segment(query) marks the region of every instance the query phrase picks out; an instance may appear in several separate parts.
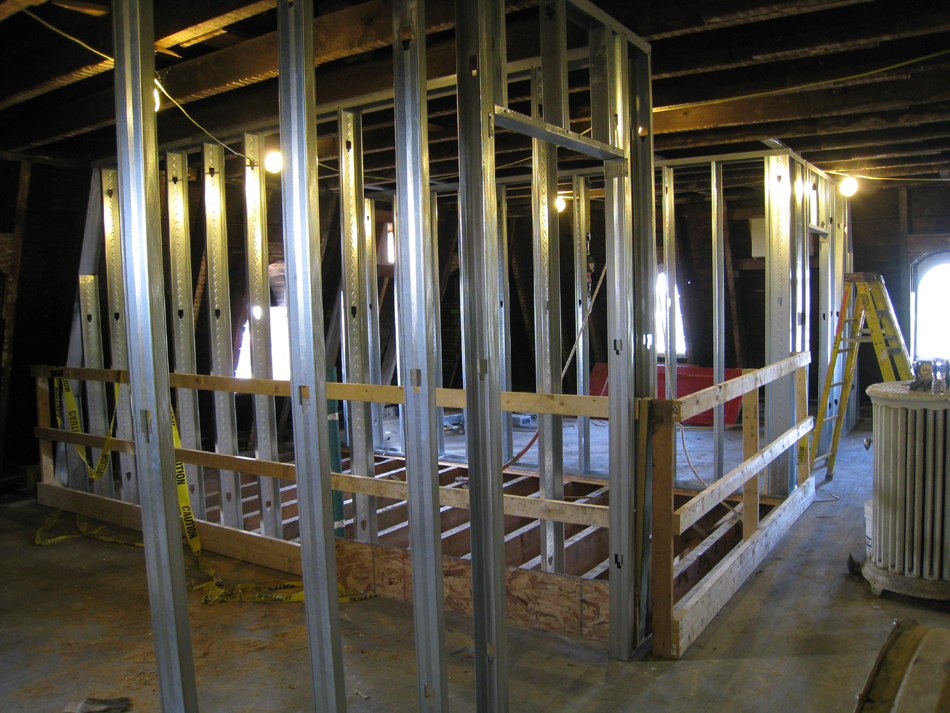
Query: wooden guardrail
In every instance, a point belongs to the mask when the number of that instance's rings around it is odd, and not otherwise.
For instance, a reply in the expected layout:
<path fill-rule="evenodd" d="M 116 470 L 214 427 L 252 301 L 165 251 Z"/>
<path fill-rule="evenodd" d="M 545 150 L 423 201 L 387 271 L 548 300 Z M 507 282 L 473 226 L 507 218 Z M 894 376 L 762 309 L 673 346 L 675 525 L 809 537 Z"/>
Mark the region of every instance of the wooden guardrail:
<path fill-rule="evenodd" d="M 651 421 L 653 437 L 653 650 L 656 655 L 678 659 L 754 570 L 814 498 L 814 481 L 809 472 L 808 458 L 799 456 L 807 451 L 807 439 L 815 420 L 807 416 L 766 446 L 759 446 L 759 388 L 794 373 L 797 414 L 807 414 L 807 367 L 810 362 L 810 353 L 805 352 L 677 400 L 655 400 L 651 402 Z M 678 508 L 674 504 L 676 424 L 741 395 L 743 402 L 743 462 Z M 740 488 L 742 492 L 741 510 L 727 516 L 695 550 L 707 551 L 742 518 L 742 541 L 685 594 L 677 602 L 674 597 L 675 578 L 684 567 L 675 563 L 675 540 Z M 789 449 L 798 456 L 798 489 L 759 522 L 759 473 Z"/>

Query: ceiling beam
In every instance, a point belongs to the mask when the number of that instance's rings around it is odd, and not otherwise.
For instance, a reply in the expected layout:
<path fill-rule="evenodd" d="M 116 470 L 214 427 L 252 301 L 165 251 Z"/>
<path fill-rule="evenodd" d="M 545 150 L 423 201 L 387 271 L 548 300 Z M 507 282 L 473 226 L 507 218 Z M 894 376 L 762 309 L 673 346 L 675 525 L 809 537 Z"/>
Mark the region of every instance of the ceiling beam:
<path fill-rule="evenodd" d="M 873 11 L 856 20 L 855 11 L 849 8 L 830 11 L 822 15 L 820 23 L 810 16 L 791 18 L 772 24 L 758 25 L 753 32 L 742 26 L 697 36 L 689 36 L 656 42 L 653 47 L 653 76 L 657 79 L 777 62 L 795 58 L 814 57 L 876 47 L 882 43 L 950 31 L 950 8 L 944 3 L 921 2 L 917 3 L 875 3 Z"/>
<path fill-rule="evenodd" d="M 909 79 L 841 90 L 819 90 L 788 95 L 742 98 L 710 104 L 672 108 L 661 107 L 654 109 L 654 132 L 658 134 L 692 131 L 728 126 L 733 126 L 900 109 L 920 104 L 950 101 L 950 70 L 915 72 Z"/>
<path fill-rule="evenodd" d="M 37 6 L 47 2 L 47 0 L 0 0 L 0 21 L 4 20 L 26 8 Z"/>
<path fill-rule="evenodd" d="M 653 0 L 649 3 L 622 1 L 596 3 L 610 15 L 648 41 L 653 42 L 657 40 L 738 26 L 761 21 L 778 19 L 868 2 L 871 0 L 779 0 L 771 2 L 760 0 L 730 0 L 715 3 L 703 2 L 670 2 L 666 0 Z"/>
<path fill-rule="evenodd" d="M 879 130 L 919 126 L 933 123 L 950 121 L 950 102 L 939 102 L 891 111 L 788 121 L 777 121 L 746 126 L 739 125 L 716 129 L 658 135 L 654 139 L 654 149 L 661 153 L 668 150 L 708 147 L 746 142 L 755 142 L 774 137 L 784 137 L 794 148 L 796 141 L 795 137 L 824 137 L 827 142 L 834 142 L 840 133 L 845 140 L 850 132 L 872 132 Z"/>
<path fill-rule="evenodd" d="M 911 143 L 892 143 L 883 145 L 831 150 L 808 151 L 799 153 L 810 162 L 817 164 L 851 161 L 904 158 L 909 157 L 931 157 L 926 160 L 933 160 L 932 155 L 950 151 L 950 131 L 945 131 L 944 135 L 934 140 Z"/>
<path fill-rule="evenodd" d="M 181 105 L 272 79 L 277 76 L 278 37 L 273 32 L 183 63 L 170 68 L 163 74 L 162 85 Z M 315 44 L 315 66 L 390 45 L 392 40 L 391 8 L 387 0 L 370 0 L 359 5 L 316 18 L 314 22 Z M 72 102 L 55 115 L 34 118 L 18 117 L 9 130 L 5 145 L 16 150 L 29 149 L 114 124 L 114 102 L 111 90 L 104 90 Z M 454 27 L 454 6 L 437 0 L 428 0 L 426 33 L 431 33 Z M 536 4 L 536 0 L 506 0 L 506 10 L 511 11 Z M 349 83 L 332 89 L 352 97 L 356 87 L 366 91 L 361 85 Z M 392 87 L 391 71 L 380 80 Z M 320 101 L 325 101 L 325 92 L 321 89 Z M 451 74 L 455 72 L 453 59 Z"/>
<path fill-rule="evenodd" d="M 110 60 L 88 62 L 95 55 L 69 42 L 69 51 L 65 56 L 58 52 L 47 52 L 37 57 L 19 78 L 15 75 L 11 76 L 8 93 L 0 98 L 0 111 L 55 90 L 111 70 L 114 63 Z M 206 2 L 190 3 L 209 13 L 219 13 L 212 16 L 196 16 L 194 12 L 181 14 L 171 10 L 160 13 L 164 20 L 165 27 L 155 28 L 170 33 L 155 42 L 156 50 L 166 50 L 275 7 L 277 0 L 260 0 L 249 3 L 245 0 Z M 111 34 L 104 34 L 86 43 L 110 53 Z M 195 23 L 186 26 L 181 23 Z"/>

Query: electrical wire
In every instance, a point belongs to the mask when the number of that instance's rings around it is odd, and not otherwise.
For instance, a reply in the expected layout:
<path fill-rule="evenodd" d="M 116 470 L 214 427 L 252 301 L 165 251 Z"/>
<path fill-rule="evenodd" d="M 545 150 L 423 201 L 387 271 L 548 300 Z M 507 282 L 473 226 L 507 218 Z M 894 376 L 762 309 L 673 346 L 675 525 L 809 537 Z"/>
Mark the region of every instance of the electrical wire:
<path fill-rule="evenodd" d="M 233 154 L 250 161 L 246 155 L 232 148 L 220 140 L 192 117 L 176 99 L 169 94 L 156 75 L 154 82 L 157 89 L 175 105 L 191 123 L 214 141 Z M 92 47 L 83 41 L 53 25 L 32 12 L 25 8 L 21 11 L 52 31 L 110 62 L 114 66 L 115 62 L 114 58 Z"/>
<path fill-rule="evenodd" d="M 595 301 L 606 274 L 607 267 L 605 263 L 599 279 L 588 305 L 583 322 L 579 330 L 573 346 L 561 373 L 561 379 L 562 381 L 567 372 L 580 340 L 587 325 Z M 502 471 L 510 467 L 524 456 L 531 448 L 539 437 L 540 429 L 536 429 L 535 432 L 527 444 L 509 461 L 503 465 Z"/>

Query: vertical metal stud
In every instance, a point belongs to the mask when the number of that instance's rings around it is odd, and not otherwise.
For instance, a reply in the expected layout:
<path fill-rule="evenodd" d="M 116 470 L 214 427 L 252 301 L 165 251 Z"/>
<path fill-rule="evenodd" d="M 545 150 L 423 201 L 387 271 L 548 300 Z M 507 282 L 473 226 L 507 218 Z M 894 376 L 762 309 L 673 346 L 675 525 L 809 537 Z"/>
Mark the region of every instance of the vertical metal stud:
<path fill-rule="evenodd" d="M 460 213 L 460 263 L 462 294 L 463 374 L 466 393 L 466 430 L 470 480 L 473 597 L 475 642 L 476 710 L 502 712 L 508 710 L 508 667 L 501 442 L 500 362 L 499 283 L 497 276 L 498 237 L 494 149 L 494 106 L 505 102 L 505 27 L 501 3 L 496 0 L 456 0 L 456 37 L 460 163 L 459 207 Z"/>
<path fill-rule="evenodd" d="M 436 371 L 435 382 L 437 387 L 443 388 L 443 362 L 441 320 L 441 306 L 439 264 L 439 255 L 438 248 L 439 244 L 438 229 L 439 224 L 438 209 L 438 196 L 436 191 L 430 191 L 430 221 L 433 256 L 431 262 L 432 275 L 431 279 L 434 287 L 434 303 L 433 318 L 435 322 L 435 332 L 436 336 L 435 345 L 435 367 Z M 444 409 L 439 407 L 437 411 L 437 424 L 436 428 L 437 442 L 437 458 L 444 458 L 445 452 Z"/>
<path fill-rule="evenodd" d="M 243 144 L 246 158 L 244 180 L 245 196 L 246 241 L 245 250 L 247 265 L 248 332 L 250 339 L 252 376 L 256 379 L 273 379 L 270 313 L 270 292 L 268 266 L 267 207 L 267 192 L 264 165 L 264 136 L 245 133 Z M 279 461 L 274 396 L 254 394 L 255 430 L 255 453 L 258 460 Z M 262 476 L 258 478 L 261 530 L 264 535 L 283 539 L 283 531 L 279 480 Z"/>
<path fill-rule="evenodd" d="M 654 338 L 655 330 L 655 290 L 656 268 L 655 205 L 653 152 L 652 72 L 650 50 L 634 44 L 630 49 L 630 128 L 631 190 L 634 244 L 634 327 L 637 338 L 635 352 L 635 396 L 640 399 L 657 397 L 657 362 Z M 648 434 L 644 445 L 639 442 L 639 433 L 648 431 L 640 429 L 637 438 L 638 453 L 642 444 L 644 450 L 643 471 L 637 474 L 635 553 L 637 611 L 636 620 L 636 645 L 645 640 L 647 633 L 650 592 L 652 513 L 652 443 Z M 640 409 L 641 419 L 646 410 Z"/>
<path fill-rule="evenodd" d="M 319 710 L 341 713 L 346 709 L 334 540 L 326 395 L 324 320 L 322 304 L 316 140 L 313 26 L 313 0 L 278 0 L 280 123 L 281 146 L 284 159 L 282 186 L 286 289 L 289 318 L 291 369 L 291 395 L 301 534 L 301 562 L 306 596 L 305 607 L 314 702 Z"/>
<path fill-rule="evenodd" d="M 80 300 L 83 316 L 82 326 L 83 364 L 86 368 L 98 369 L 103 367 L 98 281 L 95 275 L 79 275 Z M 105 385 L 101 382 L 87 381 L 85 385 L 86 405 L 88 417 L 88 433 L 106 436 L 110 424 L 107 412 Z M 107 469 L 105 476 L 92 482 L 94 494 L 106 497 L 114 497 L 114 484 L 111 469 Z M 92 448 L 90 464 L 94 469 L 102 451 Z"/>
<path fill-rule="evenodd" d="M 127 370 L 129 365 L 126 300 L 123 285 L 123 248 L 121 239 L 119 182 L 117 170 L 102 169 L 103 224 L 105 240 L 105 253 L 108 307 L 108 316 L 111 362 L 111 369 Z M 139 503 L 136 457 L 132 454 L 122 453 L 118 455 L 121 478 L 120 496 L 124 502 Z M 133 437 L 133 427 L 129 385 L 121 384 L 119 394 L 119 402 L 116 407 L 116 434 L 118 438 L 129 440 Z"/>
<path fill-rule="evenodd" d="M 362 280 L 365 292 L 367 323 L 367 371 L 369 383 L 380 385 L 382 380 L 381 371 L 381 355 L 379 333 L 377 258 L 377 242 L 376 237 L 377 225 L 375 217 L 375 202 L 371 199 L 365 199 L 365 219 L 364 234 L 365 246 L 363 251 Z M 378 450 L 384 448 L 383 419 L 383 404 L 373 403 L 371 409 L 373 447 Z"/>
<path fill-rule="evenodd" d="M 436 310 L 435 252 L 429 222 L 431 215 L 428 160 L 425 21 L 423 0 L 395 0 L 393 7 L 394 65 L 398 235 L 396 242 L 396 287 L 402 328 L 400 332 L 406 427 L 413 436 L 404 442 L 409 490 L 409 516 L 419 711 L 449 711 L 446 663 L 437 434 L 441 427 L 436 402 L 438 344 Z"/>
<path fill-rule="evenodd" d="M 168 213 L 172 316 L 172 338 L 174 369 L 177 373 L 196 374 L 195 337 L 192 280 L 190 218 L 188 206 L 189 180 L 187 153 L 169 152 L 166 156 L 166 181 Z M 177 418 L 182 446 L 189 449 L 199 449 L 201 445 L 197 391 L 181 388 L 176 390 Z M 195 518 L 206 519 L 203 470 L 201 466 L 184 464 Z"/>
<path fill-rule="evenodd" d="M 588 179 L 576 175 L 573 179 L 573 222 L 575 322 L 578 341 L 575 356 L 577 386 L 576 391 L 578 395 L 590 395 L 590 328 L 584 322 L 591 303 L 593 285 L 592 280 L 593 276 L 592 261 L 590 251 L 590 191 Z M 578 442 L 578 473 L 584 475 L 591 471 L 590 459 L 591 454 L 590 441 L 590 417 L 581 416 L 577 418 Z"/>
<path fill-rule="evenodd" d="M 175 482 L 175 461 L 172 437 L 161 240 L 160 197 L 155 113 L 153 109 L 154 43 L 151 0 L 117 0 L 113 4 L 116 118 L 122 229 L 122 274 L 128 306 L 128 346 L 130 381 L 135 419 L 134 438 L 138 463 L 145 556 L 161 710 L 170 713 L 197 713 L 198 707 L 188 615 L 180 523 Z"/>
<path fill-rule="evenodd" d="M 610 630 L 609 635 L 609 653 L 612 658 L 628 661 L 634 647 L 636 616 L 634 551 L 636 452 L 631 434 L 635 432 L 635 363 L 634 300 L 630 286 L 633 281 L 633 246 L 629 236 L 632 230 L 630 161 L 605 162 L 605 218 L 608 272 L 606 277 L 608 306 L 607 338 L 610 399 L 609 464 L 609 485 L 611 496 L 609 539 Z M 590 33 L 592 127 L 591 138 L 622 148 L 629 157 L 631 134 L 627 44 L 607 27 L 598 27 Z"/>
<path fill-rule="evenodd" d="M 676 399 L 678 394 L 677 381 L 677 359 L 678 349 L 676 324 L 679 307 L 676 277 L 677 268 L 676 253 L 675 198 L 674 168 L 667 166 L 662 168 L 663 248 L 664 261 L 667 280 L 667 290 L 668 300 L 665 312 L 666 351 L 665 362 L 666 366 L 665 399 Z"/>
<path fill-rule="evenodd" d="M 507 210 L 507 193 L 505 185 L 498 185 L 496 189 L 496 202 L 498 214 L 498 239 L 499 299 L 501 324 L 500 329 L 500 388 L 504 391 L 512 391 L 511 354 L 511 317 L 509 283 L 509 240 Z M 514 456 L 513 437 L 513 420 L 511 412 L 506 411 L 502 413 L 502 459 L 507 464 Z"/>
<path fill-rule="evenodd" d="M 724 242 L 725 226 L 723 184 L 723 168 L 721 162 L 712 161 L 710 174 L 711 186 L 712 240 L 712 272 L 713 370 L 713 384 L 720 384 L 724 382 L 725 340 L 725 273 Z M 713 433 L 714 446 L 713 475 L 716 480 L 722 478 L 724 473 L 724 404 L 718 404 L 713 409 L 714 426 Z"/>
<path fill-rule="evenodd" d="M 774 363 L 791 355 L 793 350 L 794 314 L 792 275 L 792 200 L 794 191 L 790 157 L 786 154 L 769 156 L 765 160 L 767 250 L 766 269 L 766 363 Z M 766 437 L 770 442 L 792 426 L 794 396 L 792 376 L 787 376 L 766 386 Z M 785 454 L 769 466 L 768 494 L 778 496 L 788 494 L 792 477 L 790 473 L 791 464 Z"/>
<path fill-rule="evenodd" d="M 532 193 L 536 388 L 539 393 L 558 393 L 562 392 L 561 369 L 561 340 L 559 218 L 556 205 L 558 187 L 557 166 L 557 146 L 534 137 L 532 141 Z M 561 500 L 564 496 L 563 471 L 563 417 L 549 414 L 538 414 L 539 430 L 538 454 L 541 498 Z M 541 521 L 541 566 L 543 571 L 564 573 L 564 524 L 556 521 Z M 531 74 L 531 94 L 532 116 L 539 119 L 543 103 L 545 115 L 548 111 L 547 94 L 544 89 L 549 74 L 556 80 L 558 73 L 533 70 Z M 556 13 L 557 2 L 541 7 L 542 39 L 558 30 L 558 23 L 548 16 Z M 550 93 L 553 97 L 550 107 L 554 119 L 563 121 L 562 93 L 554 89 Z M 556 41 L 549 37 L 542 47 L 542 56 L 546 48 L 552 62 L 563 57 L 556 50 Z M 544 120 L 553 123 L 546 115 Z"/>
<path fill-rule="evenodd" d="M 208 308 L 211 344 L 211 372 L 213 376 L 234 377 L 233 345 L 229 287 L 229 264 L 224 175 L 225 168 L 223 146 L 206 142 L 203 146 L 203 183 L 204 187 L 208 288 Z M 234 393 L 215 391 L 214 396 L 216 433 L 215 449 L 218 454 L 237 455 L 236 422 L 234 408 Z M 221 524 L 243 530 L 243 511 L 241 498 L 240 475 L 232 471 L 219 470 L 219 487 Z"/>
<path fill-rule="evenodd" d="M 361 116 L 357 111 L 340 110 L 338 114 L 339 178 L 341 205 L 341 228 L 343 263 L 343 291 L 342 312 L 344 342 L 343 359 L 345 380 L 350 383 L 363 383 L 367 382 L 368 331 L 368 311 L 366 307 L 366 291 L 362 281 L 362 270 L 366 261 L 365 218 L 365 204 L 363 195 L 362 142 Z M 354 401 L 348 403 L 348 409 L 351 462 L 351 473 L 370 477 L 375 474 L 372 435 L 369 428 L 371 416 L 369 403 Z M 377 508 L 375 495 L 354 494 L 355 512 L 355 535 L 360 542 L 377 543 Z"/>
<path fill-rule="evenodd" d="M 102 232 L 103 218 L 101 192 L 101 169 L 93 168 L 87 204 L 82 246 L 78 274 L 93 274 L 98 268 L 102 251 Z M 55 447 L 55 476 L 62 485 L 69 485 L 71 472 L 74 482 L 84 488 L 85 471 L 74 449 L 62 442 L 56 442 Z M 82 322 L 84 318 L 78 291 L 74 306 L 66 363 L 67 366 L 80 366 L 82 362 Z"/>

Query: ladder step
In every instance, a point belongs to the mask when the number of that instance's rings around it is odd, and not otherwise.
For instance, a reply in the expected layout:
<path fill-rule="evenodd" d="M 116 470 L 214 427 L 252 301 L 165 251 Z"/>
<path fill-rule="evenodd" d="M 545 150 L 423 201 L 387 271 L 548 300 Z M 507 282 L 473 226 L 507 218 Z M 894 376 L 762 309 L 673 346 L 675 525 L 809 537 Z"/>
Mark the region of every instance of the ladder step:
<path fill-rule="evenodd" d="M 903 353 L 904 350 L 902 346 L 897 346 L 899 347 L 890 347 L 886 349 L 887 353 L 892 354 L 899 354 Z"/>
<path fill-rule="evenodd" d="M 857 337 L 847 338 L 844 337 L 840 340 L 844 342 L 855 343 L 864 343 L 873 342 L 872 337 L 868 336 L 859 336 Z"/>
<path fill-rule="evenodd" d="M 814 467 L 828 459 L 836 453 L 834 452 L 830 451 L 822 455 L 816 457 L 814 461 L 813 466 Z"/>
<path fill-rule="evenodd" d="M 833 382 L 830 386 L 832 388 L 843 385 L 849 382 L 845 381 L 836 381 L 838 382 Z"/>

